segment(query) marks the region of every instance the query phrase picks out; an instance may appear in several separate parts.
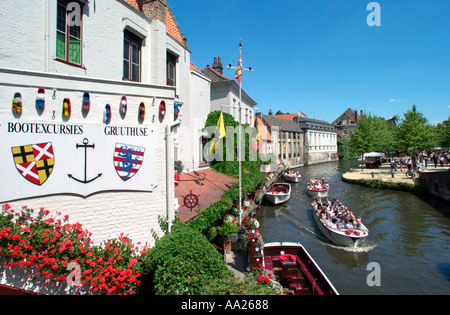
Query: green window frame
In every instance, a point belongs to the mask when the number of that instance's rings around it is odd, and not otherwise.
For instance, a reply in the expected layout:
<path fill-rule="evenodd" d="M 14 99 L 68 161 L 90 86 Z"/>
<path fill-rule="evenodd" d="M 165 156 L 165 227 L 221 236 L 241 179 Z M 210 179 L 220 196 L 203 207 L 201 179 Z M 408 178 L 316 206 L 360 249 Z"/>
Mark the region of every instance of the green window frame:
<path fill-rule="evenodd" d="M 82 65 L 82 15 L 80 11 L 79 23 L 71 23 L 74 25 L 70 25 L 69 20 L 71 12 L 68 11 L 67 7 L 70 2 L 68 1 L 57 1 L 57 12 L 56 35 L 56 58 L 61 61 L 80 66 Z M 83 4 L 79 4 L 81 9 Z"/>

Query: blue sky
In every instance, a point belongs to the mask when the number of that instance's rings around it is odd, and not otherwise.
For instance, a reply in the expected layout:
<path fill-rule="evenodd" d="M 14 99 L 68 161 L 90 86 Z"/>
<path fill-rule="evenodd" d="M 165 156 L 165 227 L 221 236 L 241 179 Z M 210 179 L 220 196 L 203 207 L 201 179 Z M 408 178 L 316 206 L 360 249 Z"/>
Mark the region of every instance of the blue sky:
<path fill-rule="evenodd" d="M 191 60 L 200 69 L 213 63 L 213 57 L 221 57 L 224 67 L 229 64 L 236 66 L 239 55 L 239 40 L 242 39 L 244 68 L 254 68 L 253 73 L 245 72 L 242 82 L 243 89 L 258 103 L 257 108 L 266 115 L 271 108 L 274 113 L 279 110 L 292 113 L 302 111 L 310 117 L 332 122 L 349 107 L 386 118 L 396 115 L 402 116 L 413 104 L 434 124 L 450 117 L 450 0 L 402 0 L 376 1 L 380 6 L 381 26 L 369 27 L 366 20 L 371 11 L 367 11 L 368 0 L 280 0 L 276 1 L 252 0 L 167 0 L 180 28 L 188 40 L 188 48 L 192 51 Z M 224 68 L 224 75 L 232 78 L 235 72 Z"/>

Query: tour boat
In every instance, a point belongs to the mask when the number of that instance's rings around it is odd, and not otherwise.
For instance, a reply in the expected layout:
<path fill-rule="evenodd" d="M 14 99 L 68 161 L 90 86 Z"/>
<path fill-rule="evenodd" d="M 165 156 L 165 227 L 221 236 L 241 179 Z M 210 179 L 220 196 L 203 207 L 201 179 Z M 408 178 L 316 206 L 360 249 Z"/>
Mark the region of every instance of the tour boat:
<path fill-rule="evenodd" d="M 351 247 L 357 247 L 368 237 L 369 233 L 365 231 L 349 229 L 343 228 L 345 229 L 332 229 L 323 223 L 321 221 L 317 210 L 313 209 L 313 216 L 316 223 L 319 229 L 323 235 L 333 243 L 340 246 Z"/>
<path fill-rule="evenodd" d="M 284 172 L 282 175 L 282 178 L 286 181 L 296 183 L 300 181 L 301 177 L 302 177 L 300 173 L 288 173 Z"/>
<path fill-rule="evenodd" d="M 284 183 L 274 183 L 268 190 L 265 196 L 267 200 L 271 203 L 276 205 L 279 204 L 286 202 L 290 199 L 291 188 L 290 184 Z"/>
<path fill-rule="evenodd" d="M 340 295 L 321 269 L 306 250 L 300 243 L 286 242 L 274 242 L 272 243 L 266 243 L 263 247 L 263 262 L 265 267 L 273 272 L 277 281 L 282 285 L 284 294 L 303 295 Z"/>
<path fill-rule="evenodd" d="M 321 197 L 326 197 L 328 196 L 329 188 L 313 188 L 307 187 L 308 196 L 309 195 L 313 197 L 317 197 L 316 198 L 320 196 Z"/>

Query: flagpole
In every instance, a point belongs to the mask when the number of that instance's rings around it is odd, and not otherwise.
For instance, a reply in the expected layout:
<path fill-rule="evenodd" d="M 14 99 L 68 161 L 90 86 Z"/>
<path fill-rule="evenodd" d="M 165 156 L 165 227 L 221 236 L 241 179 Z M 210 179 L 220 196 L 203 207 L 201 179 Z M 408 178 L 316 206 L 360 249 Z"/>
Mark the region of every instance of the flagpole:
<path fill-rule="evenodd" d="M 241 157 L 242 153 L 241 124 L 241 120 L 242 116 L 241 114 L 242 106 L 241 108 L 242 88 L 242 77 L 243 71 L 253 71 L 251 67 L 245 70 L 242 66 L 242 41 L 240 40 L 239 48 L 240 56 L 239 62 L 237 67 L 233 67 L 229 64 L 228 68 L 237 69 L 240 67 L 242 73 L 239 80 L 239 100 L 238 109 L 239 115 L 238 120 L 239 124 L 238 139 L 238 153 L 239 175 L 239 225 L 241 228 L 242 224 L 242 170 Z"/>
<path fill-rule="evenodd" d="M 242 81 L 242 76 L 241 79 L 239 83 L 239 132 L 238 154 L 239 174 L 239 221 L 240 227 L 242 224 L 242 181 L 241 177 L 242 173 L 241 158 L 241 149 L 242 151 L 241 144 L 241 120 L 242 116 L 241 109 L 242 111 L 241 103 Z M 242 55 L 242 45 L 240 41 L 240 59 Z"/>

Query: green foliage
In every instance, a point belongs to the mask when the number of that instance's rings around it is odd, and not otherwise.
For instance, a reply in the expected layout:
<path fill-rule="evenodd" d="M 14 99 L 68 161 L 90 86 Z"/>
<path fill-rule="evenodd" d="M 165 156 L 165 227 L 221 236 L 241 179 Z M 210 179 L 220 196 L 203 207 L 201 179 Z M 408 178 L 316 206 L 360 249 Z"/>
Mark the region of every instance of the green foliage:
<path fill-rule="evenodd" d="M 356 159 L 357 155 L 357 154 L 351 151 L 349 146 L 349 142 L 348 140 L 340 139 L 337 141 L 338 145 L 338 149 L 339 157 L 340 159 L 345 161 L 348 160 L 352 160 Z"/>
<path fill-rule="evenodd" d="M 393 150 L 395 146 L 395 133 L 391 132 L 395 128 L 395 124 L 390 123 L 376 116 L 362 114 L 358 120 L 357 128 L 355 130 L 350 136 L 349 148 L 352 152 L 360 154 L 375 151 L 381 151 L 381 152 Z"/>
<path fill-rule="evenodd" d="M 174 161 L 174 169 L 178 171 L 178 172 L 182 172 L 184 168 L 184 167 L 181 161 Z"/>
<path fill-rule="evenodd" d="M 222 257 L 203 235 L 181 222 L 177 222 L 171 233 L 166 235 L 159 240 L 148 254 L 141 259 L 140 267 L 142 273 L 147 275 L 141 280 L 146 283 L 150 292 L 159 295 L 190 295 L 201 294 L 212 281 L 219 279 L 228 279 L 233 276 L 224 263 Z"/>
<path fill-rule="evenodd" d="M 239 231 L 239 227 L 238 225 L 231 222 L 226 222 L 217 228 L 217 232 L 221 235 L 225 237 L 229 237 L 232 234 L 237 234 Z"/>
<path fill-rule="evenodd" d="M 434 128 L 429 124 L 427 118 L 425 118 L 423 114 L 417 111 L 414 104 L 412 110 L 408 110 L 404 115 L 404 117 L 399 126 L 398 133 L 398 145 L 400 150 L 407 152 L 413 152 L 419 150 L 431 149 L 436 145 Z"/>
<path fill-rule="evenodd" d="M 436 137 L 437 145 L 444 148 L 450 148 L 450 116 L 449 118 L 436 126 Z"/>
<path fill-rule="evenodd" d="M 233 204 L 238 198 L 239 192 L 238 183 L 234 183 L 231 188 L 226 191 L 222 196 L 221 200 L 211 204 L 208 208 L 203 210 L 200 215 L 195 218 L 195 220 L 189 222 L 190 226 L 206 235 L 211 239 L 216 235 L 210 232 L 211 230 L 221 224 L 221 220 L 226 216 L 226 212 L 232 208 Z M 242 163 L 242 192 L 243 196 L 247 193 L 251 193 L 257 189 L 265 179 L 266 174 L 260 171 L 255 165 L 250 162 L 250 164 Z M 226 163 L 231 164 L 230 168 L 232 172 L 227 175 L 234 174 L 236 166 L 234 162 L 224 162 L 216 165 L 224 166 L 223 171 L 226 167 Z"/>
<path fill-rule="evenodd" d="M 209 114 L 205 123 L 205 128 L 212 132 L 208 135 L 210 139 L 214 138 L 215 129 L 221 113 L 223 114 L 226 133 L 226 137 L 222 139 L 221 145 L 213 156 L 207 151 L 205 158 L 209 161 L 211 161 L 211 167 L 215 170 L 231 176 L 237 176 L 238 154 L 239 123 L 235 121 L 232 115 L 218 111 L 214 111 Z M 261 156 L 259 150 L 252 152 L 251 149 L 253 128 L 249 128 L 249 124 L 242 124 L 241 128 L 241 140 L 242 146 L 241 159 L 242 163 L 254 164 L 258 168 L 262 163 Z M 221 153 L 222 155 L 220 159 L 215 159 L 216 155 Z M 263 156 L 265 162 L 269 159 L 267 156 Z"/>
<path fill-rule="evenodd" d="M 235 278 L 215 279 L 207 286 L 203 289 L 205 290 L 200 293 L 203 295 L 273 295 L 280 294 L 278 290 L 272 286 L 268 286 L 256 281 L 252 275 L 246 275 L 243 281 Z"/>
<path fill-rule="evenodd" d="M 404 115 L 403 119 L 398 123 L 400 116 L 395 116 L 388 120 L 376 116 L 368 115 L 363 115 L 359 118 L 357 127 L 350 137 L 349 145 L 350 151 L 360 154 L 375 151 L 383 152 L 394 151 L 412 152 L 428 149 L 432 149 L 437 145 L 446 146 L 450 145 L 450 129 L 448 121 L 446 121 L 436 128 L 432 127 L 422 113 L 418 112 L 414 104 L 412 110 L 408 110 Z"/>

